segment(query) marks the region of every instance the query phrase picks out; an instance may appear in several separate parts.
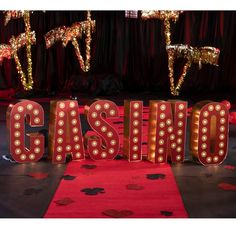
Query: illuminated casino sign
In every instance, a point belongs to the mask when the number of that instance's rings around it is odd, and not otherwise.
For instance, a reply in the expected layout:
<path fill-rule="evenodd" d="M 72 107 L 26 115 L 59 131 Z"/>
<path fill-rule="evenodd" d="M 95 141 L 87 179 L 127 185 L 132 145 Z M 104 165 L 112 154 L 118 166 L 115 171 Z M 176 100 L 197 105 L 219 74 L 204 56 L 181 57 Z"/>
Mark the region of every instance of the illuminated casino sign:
<path fill-rule="evenodd" d="M 119 118 L 119 111 L 118 107 L 114 102 L 107 100 L 97 100 L 85 109 L 85 114 L 92 131 L 83 136 L 80 118 L 78 101 L 73 100 L 59 100 L 55 101 L 51 101 L 50 110 L 49 137 L 49 157 L 53 163 L 65 163 L 67 155 L 71 156 L 73 160 L 85 160 L 85 149 L 93 160 L 111 160 L 116 157 L 120 148 L 120 143 L 118 131 L 112 122 Z M 187 115 L 187 102 L 178 100 L 171 100 L 167 101 L 159 100 L 150 100 L 149 105 L 148 136 L 148 147 L 146 159 L 154 163 L 165 163 L 169 160 L 173 163 L 180 163 L 184 161 L 186 135 Z M 190 150 L 193 157 L 196 161 L 204 165 L 218 165 L 224 161 L 227 155 L 228 147 L 229 132 L 228 110 L 225 104 L 211 101 L 202 101 L 194 105 L 191 113 L 190 122 Z M 10 132 L 10 153 L 13 159 L 20 163 L 25 163 L 34 162 L 40 160 L 44 152 L 44 135 L 37 133 L 26 133 L 25 126 L 26 122 L 30 127 L 40 127 L 44 126 L 44 111 L 42 107 L 39 103 L 28 100 L 23 100 L 15 104 L 10 104 L 7 111 L 7 126 Z M 124 143 L 123 156 L 131 162 L 142 161 L 143 157 L 142 153 L 143 127 L 143 101 L 124 100 Z M 29 137 L 29 147 L 26 147 L 25 136 Z"/>

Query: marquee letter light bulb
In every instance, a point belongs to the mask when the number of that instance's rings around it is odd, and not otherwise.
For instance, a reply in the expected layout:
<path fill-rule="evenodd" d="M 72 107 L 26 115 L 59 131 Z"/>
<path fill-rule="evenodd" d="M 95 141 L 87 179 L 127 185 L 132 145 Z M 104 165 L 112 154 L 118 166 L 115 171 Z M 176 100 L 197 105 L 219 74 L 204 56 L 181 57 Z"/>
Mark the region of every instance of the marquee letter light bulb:
<path fill-rule="evenodd" d="M 227 155 L 229 134 L 228 136 L 229 129 L 228 112 L 227 108 L 224 104 L 215 102 L 207 101 L 201 101 L 194 106 L 192 111 L 191 122 L 190 145 L 190 149 L 194 159 L 204 165 L 218 165 L 223 162 Z"/>
<path fill-rule="evenodd" d="M 159 101 L 151 100 L 149 106 L 150 110 L 149 115 L 148 145 L 148 155 L 147 159 L 152 162 L 157 163 L 163 163 L 167 162 L 167 156 L 171 157 L 171 161 L 176 163 L 183 162 L 184 158 L 185 150 L 186 122 L 187 122 L 187 102 L 175 100 L 165 101 Z"/>
<path fill-rule="evenodd" d="M 42 127 L 44 124 L 44 111 L 41 105 L 35 102 L 27 100 L 23 100 L 15 104 L 10 104 L 7 110 L 7 126 L 10 132 L 10 153 L 12 157 L 15 161 L 20 163 L 35 162 L 39 160 L 43 156 L 44 150 L 44 135 L 37 133 L 28 133 L 26 134 L 29 138 L 29 148 L 25 147 L 25 122 L 29 124 L 29 126 L 34 127 Z"/>
<path fill-rule="evenodd" d="M 110 118 L 118 118 L 119 114 L 118 108 L 114 102 L 107 100 L 100 100 L 94 102 L 89 108 L 86 112 L 88 122 L 93 131 L 95 131 L 99 136 L 93 134 L 89 135 L 86 135 L 88 153 L 92 159 L 97 160 L 107 159 L 111 160 L 115 158 L 119 151 L 120 144 L 119 143 L 119 135 L 117 130 L 112 126 L 111 121 L 107 120 Z"/>
<path fill-rule="evenodd" d="M 124 156 L 131 162 L 137 161 L 141 161 L 142 159 L 142 129 L 143 121 L 142 117 L 143 111 L 143 102 L 141 101 L 133 101 L 125 100 L 124 105 Z"/>
<path fill-rule="evenodd" d="M 51 161 L 56 164 L 59 163 L 65 163 L 67 155 L 71 155 L 73 160 L 85 160 L 82 132 L 78 105 L 77 101 L 71 100 L 62 100 L 60 101 L 51 101 L 50 108 L 50 113 L 49 136 L 49 158 L 53 160 Z"/>

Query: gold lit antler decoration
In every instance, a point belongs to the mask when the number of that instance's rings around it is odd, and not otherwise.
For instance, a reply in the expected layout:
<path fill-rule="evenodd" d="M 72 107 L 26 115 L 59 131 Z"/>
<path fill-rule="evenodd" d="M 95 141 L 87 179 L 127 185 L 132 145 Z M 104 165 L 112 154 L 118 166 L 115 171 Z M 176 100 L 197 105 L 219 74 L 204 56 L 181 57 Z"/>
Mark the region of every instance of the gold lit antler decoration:
<path fill-rule="evenodd" d="M 84 72 L 88 72 L 90 70 L 91 48 L 91 43 L 92 39 L 91 35 L 95 30 L 95 20 L 91 20 L 91 15 L 90 11 L 87 11 L 87 19 L 86 21 L 78 22 L 74 23 L 71 27 L 68 27 L 64 26 L 58 27 L 48 32 L 45 36 L 46 47 L 49 48 L 55 43 L 58 41 L 62 41 L 63 46 L 66 47 L 68 42 L 71 41 L 74 47 L 77 58 L 79 62 L 81 68 Z M 81 54 L 79 44 L 77 40 L 77 38 L 82 38 L 83 33 L 84 34 L 86 35 L 85 44 L 86 42 L 86 51 L 85 60 L 84 60 L 82 55 Z"/>
<path fill-rule="evenodd" d="M 171 37 L 170 24 L 170 20 L 172 20 L 175 24 L 179 18 L 179 15 L 184 12 L 182 11 L 174 11 L 156 10 L 151 10 L 147 11 L 141 11 L 141 18 L 145 20 L 150 19 L 156 19 L 163 20 L 164 22 L 164 30 L 166 46 L 171 44 Z"/>
<path fill-rule="evenodd" d="M 23 17 L 25 25 L 25 33 L 21 33 L 18 37 L 15 37 L 13 35 L 9 41 L 10 45 L 2 44 L 0 46 L 0 63 L 2 62 L 4 58 L 5 58 L 9 59 L 13 57 L 15 61 L 18 74 L 19 74 L 22 85 L 24 90 L 32 90 L 33 88 L 32 66 L 31 51 L 31 45 L 36 43 L 36 39 L 35 32 L 31 31 L 30 18 L 30 12 L 28 11 L 6 11 L 5 14 L 5 20 L 4 24 L 7 25 L 10 20 L 13 19 L 17 19 Z M 17 53 L 19 49 L 26 45 L 27 60 L 28 64 L 27 70 L 28 74 L 26 79 L 26 76 L 22 69 L 22 67 Z"/>
<path fill-rule="evenodd" d="M 218 66 L 218 61 L 220 50 L 216 48 L 212 47 L 200 47 L 198 48 L 180 44 L 175 45 L 171 45 L 171 39 L 170 20 L 175 22 L 178 20 L 179 16 L 183 11 L 159 11 L 153 10 L 151 11 L 142 11 L 141 14 L 142 19 L 146 20 L 147 19 L 159 19 L 164 21 L 164 29 L 166 48 L 168 56 L 168 67 L 169 71 L 170 89 L 172 95 L 177 96 L 179 95 L 180 90 L 185 78 L 189 68 L 191 67 L 192 63 L 198 63 L 200 70 L 202 63 L 206 64 L 210 64 Z M 186 59 L 186 63 L 185 63 L 181 74 L 175 87 L 174 74 L 174 62 L 176 58 L 182 58 Z"/>
<path fill-rule="evenodd" d="M 178 44 L 176 45 L 172 45 L 166 46 L 166 47 L 168 54 L 168 60 L 169 76 L 171 84 L 171 93 L 174 95 L 178 96 L 180 90 L 183 83 L 188 70 L 191 67 L 192 63 L 198 63 L 199 65 L 199 69 L 201 69 L 202 65 L 202 63 L 207 64 L 218 66 L 218 60 L 220 52 L 220 50 L 216 48 L 212 47 L 193 47 L 186 45 Z M 172 84 L 174 84 L 174 71 L 173 66 L 174 68 L 174 62 L 175 58 L 184 58 L 186 61 L 185 65 L 184 65 L 182 73 L 179 78 L 176 87 Z"/>

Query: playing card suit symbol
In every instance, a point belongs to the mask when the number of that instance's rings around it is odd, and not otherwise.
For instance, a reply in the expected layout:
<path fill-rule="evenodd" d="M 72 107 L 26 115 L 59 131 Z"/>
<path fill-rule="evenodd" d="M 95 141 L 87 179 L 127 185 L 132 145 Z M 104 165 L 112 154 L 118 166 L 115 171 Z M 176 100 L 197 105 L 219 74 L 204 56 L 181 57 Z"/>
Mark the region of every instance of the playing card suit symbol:
<path fill-rule="evenodd" d="M 104 190 L 104 188 L 101 188 L 98 187 L 94 188 L 87 188 L 81 189 L 81 192 L 83 192 L 87 195 L 96 195 L 100 193 L 105 193 Z"/>
<path fill-rule="evenodd" d="M 109 209 L 102 212 L 102 213 L 107 216 L 114 218 L 123 218 L 133 215 L 133 212 L 129 210 L 123 210 L 119 211 L 114 209 Z"/>
<path fill-rule="evenodd" d="M 28 188 L 30 189 L 25 189 L 24 191 L 24 195 L 28 196 L 31 195 L 40 193 L 42 190 L 43 189 Z"/>
<path fill-rule="evenodd" d="M 81 165 L 81 168 L 88 169 L 94 169 L 98 166 L 95 165 L 89 164 L 85 164 Z"/>
<path fill-rule="evenodd" d="M 231 184 L 227 183 L 221 183 L 217 186 L 220 188 L 224 190 L 231 190 L 236 191 L 236 185 Z"/>
<path fill-rule="evenodd" d="M 62 199 L 61 199 L 54 201 L 57 205 L 62 206 L 68 205 L 74 202 L 75 201 L 70 198 L 64 198 Z"/>
<path fill-rule="evenodd" d="M 147 174 L 146 177 L 147 179 L 154 180 L 161 179 L 165 179 L 165 174 Z"/>
<path fill-rule="evenodd" d="M 61 179 L 68 180 L 74 180 L 76 177 L 77 176 L 65 175 L 61 177 L 63 178 Z"/>
<path fill-rule="evenodd" d="M 129 190 L 143 190 L 144 188 L 145 187 L 137 184 L 128 184 L 127 186 L 126 184 L 126 188 Z"/>
<path fill-rule="evenodd" d="M 232 170 L 236 169 L 236 166 L 228 165 L 226 165 L 222 166 L 226 169 Z"/>
<path fill-rule="evenodd" d="M 38 172 L 34 172 L 36 173 L 28 173 L 27 175 L 36 179 L 44 179 L 48 177 L 48 173 Z"/>
<path fill-rule="evenodd" d="M 169 211 L 160 211 L 161 215 L 166 216 L 172 216 L 173 214 L 173 212 Z"/>

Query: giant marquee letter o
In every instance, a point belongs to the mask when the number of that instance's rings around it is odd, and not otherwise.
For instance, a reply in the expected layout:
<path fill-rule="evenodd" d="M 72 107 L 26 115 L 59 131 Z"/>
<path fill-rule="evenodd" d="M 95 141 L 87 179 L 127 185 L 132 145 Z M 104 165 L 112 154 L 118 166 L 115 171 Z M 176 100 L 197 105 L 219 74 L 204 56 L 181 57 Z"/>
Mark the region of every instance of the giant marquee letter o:
<path fill-rule="evenodd" d="M 223 162 L 227 155 L 228 145 L 228 133 L 229 129 L 228 118 L 228 109 L 224 104 L 215 102 L 207 101 L 203 101 L 198 103 L 193 107 L 191 119 L 191 134 L 190 147 L 193 158 L 199 162 L 204 165 L 218 165 Z"/>

